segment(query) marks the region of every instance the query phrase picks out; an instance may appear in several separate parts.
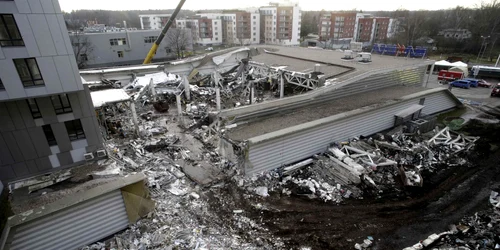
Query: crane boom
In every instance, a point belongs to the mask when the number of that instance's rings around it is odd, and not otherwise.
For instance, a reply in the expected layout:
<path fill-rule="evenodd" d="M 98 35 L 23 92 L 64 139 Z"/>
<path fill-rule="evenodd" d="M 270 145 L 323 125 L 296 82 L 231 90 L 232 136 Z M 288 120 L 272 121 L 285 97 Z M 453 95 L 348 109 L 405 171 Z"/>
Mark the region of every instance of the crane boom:
<path fill-rule="evenodd" d="M 186 0 L 180 0 L 179 4 L 178 5 L 169 19 L 165 26 L 156 40 L 153 44 L 144 61 L 143 64 L 150 64 L 153 58 L 156 53 L 158 47 L 161 42 L 169 29 L 173 22 Z"/>

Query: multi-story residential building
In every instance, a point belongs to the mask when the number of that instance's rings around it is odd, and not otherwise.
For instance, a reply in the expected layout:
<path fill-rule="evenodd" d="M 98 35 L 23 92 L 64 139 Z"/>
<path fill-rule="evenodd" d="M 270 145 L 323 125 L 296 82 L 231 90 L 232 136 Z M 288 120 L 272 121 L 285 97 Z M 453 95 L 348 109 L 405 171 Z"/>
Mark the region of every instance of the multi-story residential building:
<path fill-rule="evenodd" d="M 234 11 L 236 12 L 214 13 L 207 13 L 199 14 L 195 17 L 176 21 L 178 26 L 184 28 L 188 28 L 192 30 L 193 37 L 193 41 L 198 44 L 206 46 L 222 44 L 240 45 L 257 44 L 260 42 L 260 15 L 258 12 L 254 12 Z"/>
<path fill-rule="evenodd" d="M 89 91 L 82 83 L 68 33 L 58 1 L 16 0 L 12 1 L 0 1 L 0 180 L 9 181 L 39 175 L 58 169 L 79 165 L 85 162 L 84 154 L 93 153 L 102 148 L 102 140 Z"/>
<path fill-rule="evenodd" d="M 81 68 L 102 67 L 137 64 L 141 64 L 157 38 L 159 34 L 159 30 L 136 30 L 134 31 L 106 32 L 102 33 L 76 33 L 70 34 L 75 56 Z M 176 59 L 178 55 L 174 43 L 179 44 L 183 52 L 192 51 L 193 46 L 192 33 L 187 29 L 171 28 L 167 33 L 165 37 L 160 44 L 155 56 L 154 61 L 160 61 Z M 84 50 L 81 46 L 87 47 Z"/>
<path fill-rule="evenodd" d="M 329 13 L 324 13 L 320 15 L 318 26 L 320 40 L 325 41 L 330 40 L 334 42 L 337 40 L 346 39 L 350 39 L 359 42 L 370 43 L 383 41 L 389 36 L 393 34 L 390 29 L 390 25 L 394 24 L 393 20 L 387 17 L 375 17 L 371 14 L 351 12 L 333 12 Z"/>
<path fill-rule="evenodd" d="M 327 40 L 336 39 L 353 38 L 355 30 L 356 18 L 356 12 L 332 12 L 330 13 L 321 14 L 318 28 L 320 39 L 324 41 Z"/>
<path fill-rule="evenodd" d="M 356 18 L 357 18 L 354 36 L 355 41 L 360 42 L 369 43 L 380 42 L 386 39 L 389 31 L 390 18 L 386 17 L 374 17 L 369 14 L 358 13 Z"/>
<path fill-rule="evenodd" d="M 279 3 L 271 3 L 271 6 L 260 7 L 261 21 L 265 23 L 261 27 L 265 30 L 261 31 L 264 36 L 263 41 L 269 44 L 292 45 L 300 45 L 301 10 L 297 3 L 287 1 Z"/>
<path fill-rule="evenodd" d="M 171 16 L 171 14 L 151 14 L 149 15 L 139 15 L 140 20 L 141 24 L 141 29 L 145 30 L 156 29 L 162 29 L 168 21 Z M 175 27 L 175 22 L 174 22 L 171 27 Z"/>

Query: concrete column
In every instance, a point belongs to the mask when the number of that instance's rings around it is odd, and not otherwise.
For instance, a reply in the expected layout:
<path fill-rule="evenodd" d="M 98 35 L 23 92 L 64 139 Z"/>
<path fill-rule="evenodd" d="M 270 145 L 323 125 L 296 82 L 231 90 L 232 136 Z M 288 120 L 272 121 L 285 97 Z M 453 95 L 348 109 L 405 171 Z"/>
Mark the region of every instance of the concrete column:
<path fill-rule="evenodd" d="M 254 82 L 252 81 L 250 84 L 250 104 L 254 104 L 255 92 Z"/>
<path fill-rule="evenodd" d="M 221 105 L 220 90 L 218 86 L 216 86 L 216 103 L 217 111 L 221 111 Z"/>
<path fill-rule="evenodd" d="M 429 80 L 433 72 L 435 64 L 432 64 L 431 69 L 430 67 L 430 71 L 426 79 L 425 84 L 424 86 L 427 87 L 428 85 Z"/>
<path fill-rule="evenodd" d="M 132 114 L 133 121 L 136 135 L 139 137 L 139 131 L 138 120 L 136 111 L 135 106 L 135 104 L 132 100 L 130 103 L 130 107 Z"/>
<path fill-rule="evenodd" d="M 178 115 L 178 122 L 179 124 L 183 124 L 182 115 L 182 110 L 181 99 L 180 95 L 176 95 L 176 99 Z"/>
<path fill-rule="evenodd" d="M 191 97 L 190 99 L 190 86 L 189 82 L 187 78 L 187 76 L 183 76 L 184 89 L 185 95 L 187 100 L 190 101 Z"/>
<path fill-rule="evenodd" d="M 156 92 L 155 89 L 153 80 L 151 77 L 150 81 L 149 86 L 151 94 L 153 98 L 153 102 L 156 102 L 157 100 Z"/>
<path fill-rule="evenodd" d="M 284 78 L 283 74 L 285 73 L 281 72 L 280 73 L 280 99 L 284 98 Z"/>

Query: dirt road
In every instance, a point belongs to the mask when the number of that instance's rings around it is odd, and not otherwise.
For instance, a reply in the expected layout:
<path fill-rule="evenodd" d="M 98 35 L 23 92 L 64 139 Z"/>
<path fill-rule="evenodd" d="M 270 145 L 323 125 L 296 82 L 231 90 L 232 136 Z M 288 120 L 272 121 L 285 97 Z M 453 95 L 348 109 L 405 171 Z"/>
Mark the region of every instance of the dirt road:
<path fill-rule="evenodd" d="M 431 234 L 448 230 L 448 226 L 458 222 L 463 216 L 472 214 L 487 207 L 488 203 L 487 198 L 490 192 L 490 186 L 500 182 L 500 169 L 497 164 L 500 160 L 500 151 L 472 156 L 471 162 L 476 162 L 475 166 L 453 167 L 431 176 L 425 177 L 424 187 L 421 191 L 407 193 L 407 197 L 401 198 L 371 198 L 363 200 L 349 200 L 342 204 L 338 205 L 326 203 L 301 197 L 290 197 L 274 194 L 264 199 L 247 197 L 229 186 L 223 190 L 231 201 L 229 206 L 221 211 L 221 220 L 227 220 L 227 214 L 234 208 L 245 209 L 247 217 L 262 223 L 269 231 L 270 235 L 282 238 L 286 244 L 285 248 L 311 247 L 313 249 L 353 249 L 355 243 L 361 243 L 368 235 L 375 238 L 373 249 L 401 249 L 414 244 Z M 500 138 L 499 129 L 499 124 L 489 128 L 468 128 L 476 134 L 484 136 L 476 148 L 486 153 L 491 143 L 500 143 Z M 264 209 L 255 209 L 255 203 L 260 203 Z"/>

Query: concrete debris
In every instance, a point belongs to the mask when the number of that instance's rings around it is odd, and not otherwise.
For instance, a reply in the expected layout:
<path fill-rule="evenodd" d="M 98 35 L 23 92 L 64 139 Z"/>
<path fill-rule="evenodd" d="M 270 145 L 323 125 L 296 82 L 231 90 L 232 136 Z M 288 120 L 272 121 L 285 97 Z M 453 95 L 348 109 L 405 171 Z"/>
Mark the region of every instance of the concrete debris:
<path fill-rule="evenodd" d="M 456 225 L 451 225 L 448 230 L 439 234 L 431 234 L 428 238 L 413 246 L 405 248 L 404 250 L 425 249 L 500 249 L 500 208 L 497 206 L 500 200 L 498 192 L 494 191 L 491 191 L 489 202 L 493 207 L 484 211 L 476 213 L 472 216 L 465 217 Z M 416 247 L 418 245 L 422 246 L 420 248 Z"/>
<path fill-rule="evenodd" d="M 360 250 L 369 248 L 373 243 L 373 238 L 369 236 L 368 238 L 363 240 L 363 243 L 356 243 L 354 247 L 355 249 Z"/>
<path fill-rule="evenodd" d="M 404 134 L 402 130 L 384 135 L 379 134 L 372 138 L 354 139 L 348 142 L 336 143 L 324 153 L 280 169 L 254 176 L 253 178 L 245 178 L 235 181 L 240 186 L 255 189 L 259 187 L 267 187 L 270 192 L 275 192 L 286 195 L 297 195 L 320 199 L 326 202 L 340 203 L 343 199 L 360 198 L 368 194 L 380 197 L 385 194 L 390 195 L 404 195 L 405 187 L 421 187 L 425 184 L 423 175 L 429 175 L 438 170 L 447 166 L 464 165 L 468 164 L 464 154 L 473 147 L 478 138 L 455 133 L 446 129 L 434 131 L 424 134 Z M 448 139 L 444 140 L 445 135 Z"/>
<path fill-rule="evenodd" d="M 256 194 L 260 196 L 265 197 L 269 196 L 268 192 L 268 188 L 266 187 L 259 187 L 255 188 L 255 190 Z"/>

